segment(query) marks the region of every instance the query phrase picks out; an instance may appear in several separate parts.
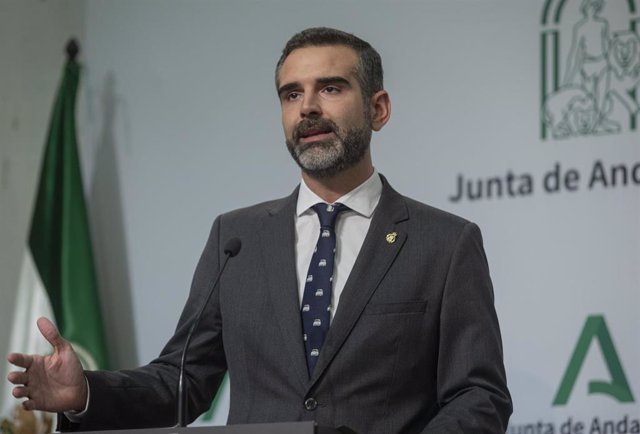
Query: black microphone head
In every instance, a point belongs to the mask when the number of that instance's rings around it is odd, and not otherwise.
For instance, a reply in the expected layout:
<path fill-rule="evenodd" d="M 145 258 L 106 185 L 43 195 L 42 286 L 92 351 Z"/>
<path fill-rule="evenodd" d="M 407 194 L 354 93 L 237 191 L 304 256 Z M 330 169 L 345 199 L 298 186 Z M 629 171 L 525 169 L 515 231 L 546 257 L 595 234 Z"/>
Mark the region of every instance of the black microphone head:
<path fill-rule="evenodd" d="M 227 241 L 227 242 L 224 249 L 224 253 L 230 257 L 232 257 L 236 256 L 239 252 L 241 248 L 241 242 L 239 238 L 235 237 Z"/>

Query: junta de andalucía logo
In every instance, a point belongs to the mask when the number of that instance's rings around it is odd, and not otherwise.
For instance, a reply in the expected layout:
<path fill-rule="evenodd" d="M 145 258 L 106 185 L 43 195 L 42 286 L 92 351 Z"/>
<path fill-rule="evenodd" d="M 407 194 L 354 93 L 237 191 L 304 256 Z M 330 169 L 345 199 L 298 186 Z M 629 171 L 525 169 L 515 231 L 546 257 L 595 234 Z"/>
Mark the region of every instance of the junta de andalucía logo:
<path fill-rule="evenodd" d="M 540 133 L 542 139 L 563 139 L 582 136 L 596 136 L 638 131 L 640 118 L 640 14 L 636 0 L 545 0 L 542 11 L 540 103 L 541 110 Z"/>

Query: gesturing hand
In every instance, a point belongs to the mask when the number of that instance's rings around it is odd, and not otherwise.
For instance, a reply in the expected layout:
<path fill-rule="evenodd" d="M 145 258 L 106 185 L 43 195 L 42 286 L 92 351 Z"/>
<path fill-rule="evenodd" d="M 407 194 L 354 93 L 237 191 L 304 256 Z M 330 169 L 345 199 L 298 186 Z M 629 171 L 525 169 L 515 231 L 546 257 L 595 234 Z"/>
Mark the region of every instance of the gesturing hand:
<path fill-rule="evenodd" d="M 70 343 L 61 337 L 54 324 L 46 318 L 42 317 L 37 320 L 38 328 L 47 341 L 52 345 L 54 350 L 53 354 L 46 356 L 13 353 L 8 356 L 8 361 L 14 365 L 25 368 L 23 372 L 14 371 L 9 373 L 8 380 L 17 386 L 12 391 L 15 398 L 28 398 L 23 403 L 23 407 L 28 410 L 41 410 L 54 412 L 73 411 L 80 411 L 84 409 L 87 398 L 87 388 L 82 366 Z"/>

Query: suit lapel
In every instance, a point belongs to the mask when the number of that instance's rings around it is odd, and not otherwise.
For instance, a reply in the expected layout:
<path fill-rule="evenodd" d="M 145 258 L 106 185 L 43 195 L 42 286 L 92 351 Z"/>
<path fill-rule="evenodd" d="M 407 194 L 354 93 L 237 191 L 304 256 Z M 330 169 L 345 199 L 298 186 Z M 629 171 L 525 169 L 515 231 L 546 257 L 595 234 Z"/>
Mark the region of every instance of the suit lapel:
<path fill-rule="evenodd" d="M 270 210 L 264 220 L 264 225 L 261 231 L 261 248 L 266 269 L 265 275 L 273 304 L 274 316 L 280 328 L 283 342 L 291 359 L 291 366 L 302 386 L 306 386 L 308 382 L 308 373 L 302 338 L 303 334 L 301 322 L 296 269 L 295 250 L 295 234 L 294 219 L 298 188 L 289 197 L 279 202 Z"/>
<path fill-rule="evenodd" d="M 399 228 L 398 223 L 408 219 L 408 212 L 403 198 L 389 186 L 385 178 L 381 176 L 383 183 L 383 190 L 369 229 L 357 259 L 344 287 L 335 316 L 331 325 L 322 349 L 321 354 L 308 387 L 311 389 L 331 362 L 347 338 L 363 311 L 366 305 L 404 244 L 407 234 Z M 386 236 L 395 232 L 394 242 L 388 242 Z"/>

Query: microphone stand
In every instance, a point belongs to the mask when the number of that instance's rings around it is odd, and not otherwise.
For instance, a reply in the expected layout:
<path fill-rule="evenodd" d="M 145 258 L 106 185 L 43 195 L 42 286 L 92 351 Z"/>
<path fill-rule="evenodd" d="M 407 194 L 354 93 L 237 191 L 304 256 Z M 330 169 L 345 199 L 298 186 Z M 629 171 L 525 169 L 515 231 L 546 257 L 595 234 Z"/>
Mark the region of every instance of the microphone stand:
<path fill-rule="evenodd" d="M 227 243 L 224 250 L 225 258 L 223 263 L 213 283 L 205 301 L 201 306 L 189 330 L 182 353 L 181 357 L 179 377 L 178 383 L 177 424 L 174 428 L 182 428 L 187 426 L 187 413 L 186 387 L 184 380 L 184 369 L 186 362 L 186 356 L 193 334 L 199 323 L 202 315 L 207 305 L 230 258 L 236 256 L 240 250 L 241 246 L 241 241 L 237 238 L 232 238 Z"/>

